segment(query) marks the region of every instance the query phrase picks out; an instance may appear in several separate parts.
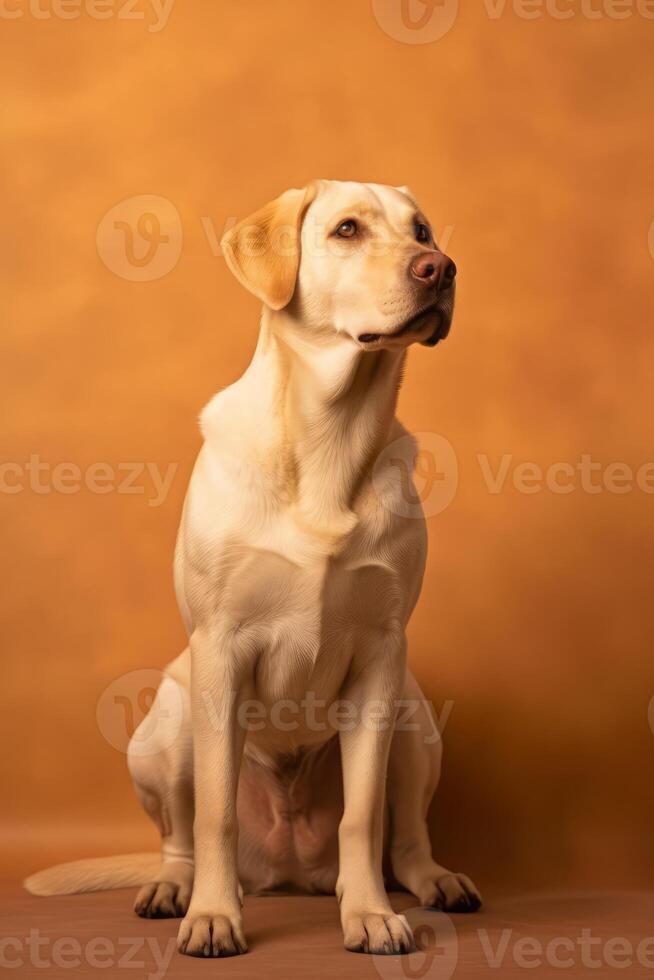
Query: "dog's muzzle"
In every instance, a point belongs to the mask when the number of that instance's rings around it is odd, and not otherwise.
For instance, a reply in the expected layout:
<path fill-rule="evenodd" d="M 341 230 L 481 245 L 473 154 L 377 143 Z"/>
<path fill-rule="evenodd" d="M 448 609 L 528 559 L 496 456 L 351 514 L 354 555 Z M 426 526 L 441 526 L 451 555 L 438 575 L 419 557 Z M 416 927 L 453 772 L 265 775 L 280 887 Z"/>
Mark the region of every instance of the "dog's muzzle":
<path fill-rule="evenodd" d="M 427 317 L 435 317 L 437 322 L 433 331 L 427 338 L 421 341 L 424 346 L 433 347 L 448 336 L 451 324 L 453 305 L 453 292 L 457 271 L 455 262 L 442 252 L 435 250 L 428 250 L 415 255 L 409 265 L 409 274 L 413 281 L 420 284 L 419 291 L 423 301 L 423 308 L 398 329 L 389 334 L 364 333 L 357 338 L 361 344 L 374 344 L 384 340 L 399 338 L 422 327 Z"/>

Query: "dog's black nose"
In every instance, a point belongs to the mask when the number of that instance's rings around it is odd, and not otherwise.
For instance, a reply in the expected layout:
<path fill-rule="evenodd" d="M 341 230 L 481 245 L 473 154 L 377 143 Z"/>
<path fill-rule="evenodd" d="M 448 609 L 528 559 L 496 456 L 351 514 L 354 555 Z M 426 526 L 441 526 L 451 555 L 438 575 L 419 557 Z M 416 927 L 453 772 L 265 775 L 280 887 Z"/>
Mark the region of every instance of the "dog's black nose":
<path fill-rule="evenodd" d="M 454 262 L 442 252 L 433 250 L 422 252 L 413 258 L 410 264 L 410 272 L 413 277 L 427 286 L 439 289 L 446 289 L 451 287 L 457 274 L 457 268 Z"/>

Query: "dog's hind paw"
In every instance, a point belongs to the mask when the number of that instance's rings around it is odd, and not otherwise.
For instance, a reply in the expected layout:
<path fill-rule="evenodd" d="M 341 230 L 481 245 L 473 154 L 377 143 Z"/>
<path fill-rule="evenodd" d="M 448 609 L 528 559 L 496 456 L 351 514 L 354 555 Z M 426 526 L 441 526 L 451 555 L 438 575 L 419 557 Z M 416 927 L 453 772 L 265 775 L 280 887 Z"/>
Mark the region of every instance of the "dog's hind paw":
<path fill-rule="evenodd" d="M 450 872 L 446 872 L 436 879 L 428 883 L 419 896 L 421 903 L 425 906 L 447 912 L 466 913 L 475 912 L 482 906 L 482 897 L 474 884 L 467 875 Z"/>
<path fill-rule="evenodd" d="M 186 913 L 189 905 L 191 894 L 191 885 L 178 883 L 170 881 L 148 883 L 140 889 L 135 902 L 134 910 L 140 917 L 153 919 L 183 917 Z"/>

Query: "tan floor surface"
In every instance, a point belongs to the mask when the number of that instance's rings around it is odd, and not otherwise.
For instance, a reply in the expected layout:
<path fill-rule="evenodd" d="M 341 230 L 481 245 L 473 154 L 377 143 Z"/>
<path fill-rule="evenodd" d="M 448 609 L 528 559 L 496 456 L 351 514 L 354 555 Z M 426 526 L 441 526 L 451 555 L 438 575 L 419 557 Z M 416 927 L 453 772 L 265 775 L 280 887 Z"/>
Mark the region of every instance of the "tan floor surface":
<path fill-rule="evenodd" d="M 8 975 L 24 977 L 148 977 L 152 980 L 198 977 L 253 978 L 273 976 L 301 980 L 368 978 L 386 980 L 441 980 L 489 977 L 654 976 L 654 930 L 654 893 L 587 893 L 490 898 L 484 910 L 474 916 L 447 916 L 415 908 L 415 901 L 408 895 L 393 895 L 395 907 L 406 909 L 425 951 L 406 957 L 371 957 L 346 953 L 342 948 L 335 898 L 279 897 L 247 898 L 246 925 L 251 950 L 246 956 L 220 961 L 194 960 L 174 953 L 175 921 L 142 921 L 131 913 L 132 891 L 46 899 L 33 898 L 13 886 L 3 889 L 0 964 Z"/>

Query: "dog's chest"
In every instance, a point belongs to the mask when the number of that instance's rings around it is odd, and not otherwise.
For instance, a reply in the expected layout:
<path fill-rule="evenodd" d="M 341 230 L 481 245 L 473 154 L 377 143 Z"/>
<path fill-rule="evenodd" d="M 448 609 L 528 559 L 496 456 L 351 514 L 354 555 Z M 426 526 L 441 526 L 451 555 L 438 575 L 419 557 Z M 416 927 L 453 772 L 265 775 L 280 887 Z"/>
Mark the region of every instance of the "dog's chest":
<path fill-rule="evenodd" d="M 205 472 L 187 501 L 177 583 L 191 623 L 211 622 L 228 654 L 248 679 L 258 711 L 264 712 L 261 742 L 270 742 L 271 735 L 281 735 L 275 749 L 282 752 L 324 741 L 325 730 L 312 731 L 305 702 L 311 696 L 327 710 L 341 695 L 354 658 L 365 647 L 366 656 L 403 630 L 417 593 L 424 562 L 424 545 L 419 521 L 401 521 L 376 493 L 359 494 L 354 510 L 322 511 L 311 521 L 307 502 L 285 504 L 249 486 L 237 497 L 232 489 L 220 495 Z"/>
<path fill-rule="evenodd" d="M 336 558 L 324 557 L 299 565 L 271 552 L 255 550 L 243 555 L 238 568 L 232 570 L 225 596 L 225 614 L 257 648 L 254 683 L 256 699 L 270 707 L 282 701 L 290 702 L 285 714 L 290 715 L 309 692 L 328 704 L 339 695 L 360 637 L 400 621 L 403 615 L 405 590 L 398 570 L 388 563 L 359 553 L 342 555 Z"/>

